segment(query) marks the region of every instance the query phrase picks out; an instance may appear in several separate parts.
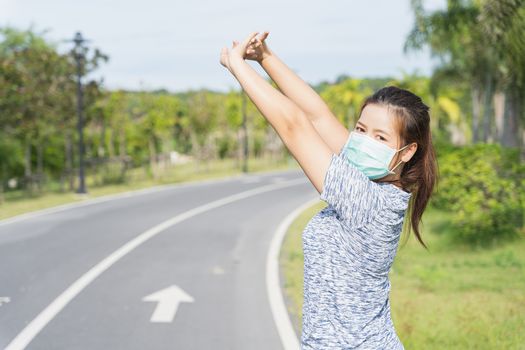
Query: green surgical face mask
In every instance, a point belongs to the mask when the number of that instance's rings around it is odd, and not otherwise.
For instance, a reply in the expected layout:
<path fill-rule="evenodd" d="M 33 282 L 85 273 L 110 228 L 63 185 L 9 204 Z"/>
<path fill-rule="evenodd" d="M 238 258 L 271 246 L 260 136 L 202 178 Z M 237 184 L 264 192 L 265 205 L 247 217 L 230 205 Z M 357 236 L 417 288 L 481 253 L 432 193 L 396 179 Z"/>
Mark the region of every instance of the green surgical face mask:
<path fill-rule="evenodd" d="M 349 138 L 343 148 L 346 153 L 349 162 L 364 173 L 368 178 L 373 179 L 381 178 L 389 174 L 395 174 L 394 169 L 403 162 L 401 161 L 390 170 L 388 169 L 389 165 L 395 154 L 408 146 L 407 145 L 397 150 L 391 148 L 385 144 L 374 139 L 366 135 L 352 131 Z"/>

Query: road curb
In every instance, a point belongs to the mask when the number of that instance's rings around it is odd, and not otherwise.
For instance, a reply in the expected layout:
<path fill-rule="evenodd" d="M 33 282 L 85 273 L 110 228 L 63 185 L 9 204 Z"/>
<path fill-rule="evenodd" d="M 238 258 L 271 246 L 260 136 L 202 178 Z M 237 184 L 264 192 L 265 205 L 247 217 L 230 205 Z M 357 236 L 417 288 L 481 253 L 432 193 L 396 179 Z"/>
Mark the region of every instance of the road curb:
<path fill-rule="evenodd" d="M 272 313 L 284 350 L 300 350 L 300 337 L 296 334 L 284 301 L 283 291 L 281 289 L 279 269 L 279 255 L 284 237 L 290 226 L 295 219 L 308 208 L 319 202 L 318 195 L 315 198 L 304 203 L 287 215 L 279 225 L 272 238 L 268 252 L 266 264 L 266 280 L 267 292 Z"/>

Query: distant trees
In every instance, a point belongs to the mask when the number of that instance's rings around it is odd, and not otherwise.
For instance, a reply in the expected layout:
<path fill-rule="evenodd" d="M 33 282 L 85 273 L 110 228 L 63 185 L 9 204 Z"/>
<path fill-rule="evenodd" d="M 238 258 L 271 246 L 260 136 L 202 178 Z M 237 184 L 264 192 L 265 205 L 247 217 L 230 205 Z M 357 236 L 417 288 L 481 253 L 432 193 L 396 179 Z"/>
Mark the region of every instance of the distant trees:
<path fill-rule="evenodd" d="M 57 164 L 47 167 L 45 163 L 45 151 L 50 144 L 57 146 L 57 138 L 62 138 L 66 150 L 71 150 L 72 137 L 71 132 L 75 117 L 75 66 L 70 55 L 58 53 L 55 45 L 47 42 L 40 33 L 36 33 L 32 30 L 21 31 L 10 27 L 0 28 L 0 122 L 2 126 L 0 137 L 10 150 L 20 147 L 23 154 L 23 158 L 9 159 L 9 153 L 2 153 L 2 169 L 0 175 L 3 184 L 8 174 L 19 173 L 19 165 L 23 164 L 23 181 L 27 190 L 32 191 L 35 183 L 39 188 L 45 176 L 44 168 L 56 171 Z M 99 82 L 89 81 L 86 85 L 86 95 L 85 104 L 88 109 L 99 93 Z M 108 59 L 98 49 L 92 58 L 83 65 L 86 71 L 96 68 L 100 60 Z M 66 151 L 66 167 L 71 165 L 70 152 Z"/>
<path fill-rule="evenodd" d="M 405 51 L 417 50 L 428 44 L 433 54 L 441 58 L 442 65 L 429 77 L 406 74 L 400 79 L 384 78 L 358 79 L 342 75 L 333 82 L 324 82 L 314 87 L 340 121 L 350 129 L 355 124 L 363 100 L 380 87 L 391 84 L 406 88 L 419 95 L 431 108 L 432 129 L 436 142 L 458 144 L 499 142 L 502 146 L 519 147 L 523 145 L 525 77 L 525 0 L 449 0 L 445 10 L 425 13 L 421 0 L 411 0 L 416 22 L 405 43 Z M 84 80 L 84 89 L 86 161 L 97 184 L 125 181 L 130 167 L 142 167 L 154 178 L 159 177 L 170 151 L 189 154 L 206 164 L 207 160 L 219 158 L 242 158 L 242 94 L 233 90 L 223 93 L 206 90 L 171 93 L 167 90 L 145 91 L 105 90 L 99 80 Z M 45 178 L 59 182 L 62 189 L 73 190 L 78 159 L 76 121 L 75 65 L 71 53 L 60 54 L 55 45 L 31 29 L 23 31 L 8 27 L 0 29 L 0 165 L 0 191 L 6 190 L 8 180 L 21 180 L 13 186 L 31 191 L 41 188 Z M 248 98 L 246 108 L 249 149 L 252 158 L 268 154 L 280 156 L 287 153 L 281 141 Z M 94 49 L 92 54 L 84 63 L 85 74 L 92 71 L 109 58 L 100 51 Z"/>
<path fill-rule="evenodd" d="M 102 82 L 83 78 L 85 126 L 84 130 L 86 163 L 97 184 L 126 181 L 127 170 L 133 167 L 144 167 L 153 178 L 158 178 L 171 150 L 192 155 L 203 162 L 219 157 L 240 157 L 241 142 L 239 138 L 241 96 L 236 90 L 225 94 L 204 90 L 174 94 L 164 90 L 150 91 L 110 91 L 103 89 Z M 76 68 L 72 52 L 58 53 L 57 44 L 45 40 L 44 33 L 38 33 L 32 29 L 20 30 L 10 27 L 0 28 L 0 146 L 0 192 L 9 187 L 23 188 L 30 192 L 41 189 L 46 180 L 58 181 L 62 189 L 74 190 L 78 157 L 76 101 Z M 255 141 L 250 139 L 254 155 L 262 155 L 261 135 L 273 132 L 263 117 L 256 117 L 257 109 L 248 102 L 247 113 Z M 90 57 L 81 64 L 85 76 L 109 58 L 96 48 Z"/>
<path fill-rule="evenodd" d="M 424 11 L 421 0 L 411 0 L 416 19 L 414 26 L 405 43 L 405 51 L 421 49 L 425 44 L 429 46 L 433 55 L 441 58 L 442 64 L 434 73 L 434 84 L 440 82 L 458 84 L 468 83 L 470 91 L 472 142 L 497 142 L 504 146 L 518 147 L 523 145 L 523 128 L 525 118 L 525 0 L 482 0 L 474 1 L 448 0 L 446 9 L 428 13 Z"/>

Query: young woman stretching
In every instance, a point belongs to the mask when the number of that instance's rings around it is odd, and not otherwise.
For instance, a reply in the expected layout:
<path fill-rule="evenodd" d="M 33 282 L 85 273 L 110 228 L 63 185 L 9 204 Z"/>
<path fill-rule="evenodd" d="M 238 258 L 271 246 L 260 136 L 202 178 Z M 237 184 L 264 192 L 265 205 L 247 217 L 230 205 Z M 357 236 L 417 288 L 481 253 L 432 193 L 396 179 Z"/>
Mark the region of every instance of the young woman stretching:
<path fill-rule="evenodd" d="M 437 179 L 437 165 L 431 138 L 429 109 L 418 96 L 406 90 L 391 86 L 380 89 L 364 101 L 355 127 L 351 132 L 342 125 L 315 91 L 288 68 L 264 43 L 268 32 L 257 38 L 254 31 L 241 43 L 234 41 L 231 49 L 223 48 L 220 61 L 237 79 L 248 96 L 273 127 L 328 206 L 323 209 L 309 221 L 302 234 L 304 257 L 304 293 L 301 344 L 301 349 L 404 349 L 392 323 L 389 299 L 390 283 L 388 274 L 396 254 L 406 212 L 410 212 L 408 230 L 412 228 L 421 244 L 426 247 L 421 238 L 418 225 Z M 275 89 L 248 64 L 245 59 L 258 61 L 283 93 Z"/>

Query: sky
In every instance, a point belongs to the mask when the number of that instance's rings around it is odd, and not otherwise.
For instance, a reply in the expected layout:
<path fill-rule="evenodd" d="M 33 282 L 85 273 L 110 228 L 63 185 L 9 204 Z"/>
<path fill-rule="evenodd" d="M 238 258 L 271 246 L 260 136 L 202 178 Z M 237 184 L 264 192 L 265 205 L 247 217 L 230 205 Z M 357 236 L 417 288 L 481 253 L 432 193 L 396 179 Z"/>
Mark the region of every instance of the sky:
<path fill-rule="evenodd" d="M 242 41 L 253 31 L 270 31 L 266 41 L 270 49 L 306 82 L 314 85 L 324 81 L 333 81 L 340 75 L 345 74 L 354 77 L 401 77 L 403 72 L 430 75 L 437 60 L 431 58 L 428 48 L 418 52 L 403 53 L 403 44 L 415 20 L 408 0 L 339 0 L 310 1 L 268 0 L 252 4 L 244 0 L 143 1 L 133 0 L 92 0 L 88 1 L 54 0 L 0 0 L 0 26 L 10 26 L 24 30 L 32 27 L 37 32 L 45 32 L 44 37 L 58 44 L 59 51 L 65 52 L 73 45 L 67 42 L 79 30 L 89 41 L 88 46 L 98 48 L 111 57 L 92 77 L 103 77 L 107 89 L 165 89 L 176 92 L 206 88 L 224 92 L 240 88 L 239 84 L 227 69 L 219 63 L 221 47 L 231 48 L 233 40 Z M 446 0 L 426 0 L 423 7 L 429 11 L 444 8 Z M 256 62 L 248 61 L 251 66 L 264 77 L 269 77 Z"/>

